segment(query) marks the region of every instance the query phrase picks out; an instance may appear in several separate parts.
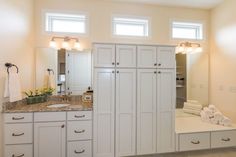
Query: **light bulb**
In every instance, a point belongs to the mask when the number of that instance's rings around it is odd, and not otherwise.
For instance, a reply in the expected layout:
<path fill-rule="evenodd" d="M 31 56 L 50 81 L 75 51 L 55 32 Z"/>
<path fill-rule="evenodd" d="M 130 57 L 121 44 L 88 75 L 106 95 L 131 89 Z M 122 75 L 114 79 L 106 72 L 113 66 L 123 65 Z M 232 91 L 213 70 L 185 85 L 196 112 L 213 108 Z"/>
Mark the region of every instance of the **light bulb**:
<path fill-rule="evenodd" d="M 69 43 L 66 41 L 65 40 L 62 44 L 62 48 L 66 49 L 70 49 Z"/>
<path fill-rule="evenodd" d="M 49 44 L 50 47 L 56 49 L 57 49 L 57 43 L 53 40 L 51 40 Z"/>
<path fill-rule="evenodd" d="M 199 53 L 203 51 L 202 47 L 197 47 L 195 50 L 196 53 Z"/>
<path fill-rule="evenodd" d="M 74 47 L 75 49 L 80 50 L 81 46 L 79 42 L 77 42 L 79 41 L 75 42 Z"/>

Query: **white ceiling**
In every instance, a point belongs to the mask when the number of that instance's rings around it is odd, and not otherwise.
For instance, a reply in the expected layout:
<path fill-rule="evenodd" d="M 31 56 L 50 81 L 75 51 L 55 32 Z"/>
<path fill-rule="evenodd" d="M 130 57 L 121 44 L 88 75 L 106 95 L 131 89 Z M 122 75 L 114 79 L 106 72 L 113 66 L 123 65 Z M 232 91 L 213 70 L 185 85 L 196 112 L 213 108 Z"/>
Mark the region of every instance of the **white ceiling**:
<path fill-rule="evenodd" d="M 194 8 L 209 9 L 213 8 L 225 0 L 109 0 L 112 1 L 130 2 L 137 3 L 139 3 L 152 4 L 168 6 L 183 7 Z"/>

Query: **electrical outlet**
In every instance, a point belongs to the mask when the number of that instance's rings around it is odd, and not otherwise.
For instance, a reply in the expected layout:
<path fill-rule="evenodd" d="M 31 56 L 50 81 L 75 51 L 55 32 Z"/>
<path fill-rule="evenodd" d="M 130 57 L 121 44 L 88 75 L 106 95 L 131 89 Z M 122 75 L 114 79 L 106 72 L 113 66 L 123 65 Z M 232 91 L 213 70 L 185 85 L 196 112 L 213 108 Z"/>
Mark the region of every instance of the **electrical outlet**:
<path fill-rule="evenodd" d="M 236 86 L 231 86 L 229 89 L 230 92 L 232 93 L 236 93 Z"/>

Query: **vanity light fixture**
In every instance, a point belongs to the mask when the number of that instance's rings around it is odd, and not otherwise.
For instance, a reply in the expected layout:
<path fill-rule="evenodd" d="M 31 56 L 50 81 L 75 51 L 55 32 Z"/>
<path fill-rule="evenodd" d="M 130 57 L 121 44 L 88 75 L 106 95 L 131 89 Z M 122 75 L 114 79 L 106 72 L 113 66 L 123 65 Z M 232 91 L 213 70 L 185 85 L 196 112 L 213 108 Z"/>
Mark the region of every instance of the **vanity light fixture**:
<path fill-rule="evenodd" d="M 187 42 L 182 42 L 180 43 L 179 43 L 176 49 L 176 54 L 180 53 L 184 54 L 191 53 L 197 53 L 202 52 L 202 48 L 200 44 L 199 43 Z"/>
<path fill-rule="evenodd" d="M 58 49 L 63 48 L 67 50 L 76 49 L 76 50 L 80 50 L 80 46 L 79 39 L 77 38 L 71 37 L 65 36 L 67 37 L 61 37 L 53 36 L 50 42 L 50 44 L 49 44 L 51 48 Z M 63 41 L 60 48 L 59 46 L 58 48 L 58 45 L 56 41 L 54 40 L 56 39 L 63 40 Z M 69 43 L 73 40 L 76 42 L 74 42 L 72 47 L 71 48 L 71 43 Z"/>

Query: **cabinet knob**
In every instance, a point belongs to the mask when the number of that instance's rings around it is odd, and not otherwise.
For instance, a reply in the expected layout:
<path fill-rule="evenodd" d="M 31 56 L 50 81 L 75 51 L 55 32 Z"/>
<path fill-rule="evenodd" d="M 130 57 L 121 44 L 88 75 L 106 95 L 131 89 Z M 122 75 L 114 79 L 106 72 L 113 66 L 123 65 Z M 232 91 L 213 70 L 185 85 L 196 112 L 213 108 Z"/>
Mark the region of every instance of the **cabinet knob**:
<path fill-rule="evenodd" d="M 119 62 L 117 62 L 117 65 L 119 65 Z"/>
<path fill-rule="evenodd" d="M 154 71 L 154 75 L 155 74 L 158 72 Z"/>
<path fill-rule="evenodd" d="M 154 66 L 157 66 L 157 63 L 155 63 Z"/>
<path fill-rule="evenodd" d="M 23 136 L 25 134 L 23 133 L 17 134 L 13 133 L 12 136 Z"/>
<path fill-rule="evenodd" d="M 25 155 L 24 154 L 18 155 L 13 154 L 12 157 L 24 157 Z"/>
<path fill-rule="evenodd" d="M 114 73 L 114 71 L 111 72 Z"/>
<path fill-rule="evenodd" d="M 61 127 L 62 128 L 66 127 L 65 126 L 64 123 Z"/>
<path fill-rule="evenodd" d="M 75 149 L 74 153 L 76 154 L 80 154 L 85 152 L 84 148 L 82 151 L 76 151 Z"/>
<path fill-rule="evenodd" d="M 80 130 L 82 131 L 78 130 L 74 130 L 75 133 L 84 133 L 86 131 L 84 130 Z"/>
<path fill-rule="evenodd" d="M 114 61 L 113 63 L 112 61 L 112 65 L 115 65 Z"/>
<path fill-rule="evenodd" d="M 116 72 L 119 73 L 119 71 Z"/>
<path fill-rule="evenodd" d="M 17 117 L 12 117 L 12 120 L 20 120 L 24 119 L 24 117 L 20 117 L 16 118 Z"/>
<path fill-rule="evenodd" d="M 158 74 L 161 74 L 161 71 L 158 71 Z"/>
<path fill-rule="evenodd" d="M 158 66 L 161 66 L 161 63 L 159 63 Z"/>

